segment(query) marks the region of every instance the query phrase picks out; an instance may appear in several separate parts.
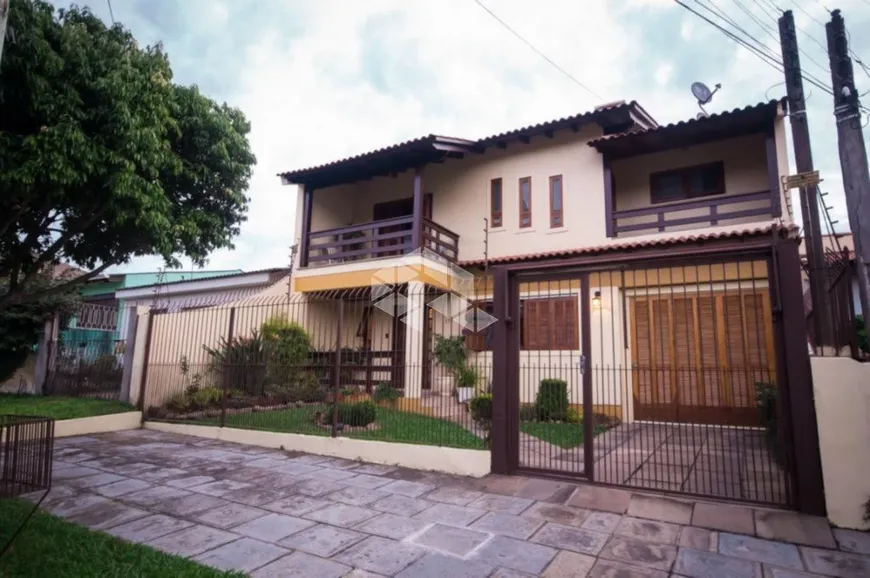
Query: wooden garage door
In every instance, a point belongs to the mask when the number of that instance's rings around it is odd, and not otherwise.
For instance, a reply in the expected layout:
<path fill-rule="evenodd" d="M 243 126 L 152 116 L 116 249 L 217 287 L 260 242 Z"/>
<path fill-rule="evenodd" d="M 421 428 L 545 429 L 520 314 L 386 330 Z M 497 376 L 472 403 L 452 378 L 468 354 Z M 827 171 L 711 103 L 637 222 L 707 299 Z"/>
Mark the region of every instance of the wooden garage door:
<path fill-rule="evenodd" d="M 769 297 L 765 290 L 688 295 L 667 295 L 648 297 L 635 297 L 630 300 L 630 324 L 635 418 L 641 420 L 740 425 L 758 425 L 758 414 L 755 403 L 755 385 L 760 382 L 775 384 L 775 365 Z"/>

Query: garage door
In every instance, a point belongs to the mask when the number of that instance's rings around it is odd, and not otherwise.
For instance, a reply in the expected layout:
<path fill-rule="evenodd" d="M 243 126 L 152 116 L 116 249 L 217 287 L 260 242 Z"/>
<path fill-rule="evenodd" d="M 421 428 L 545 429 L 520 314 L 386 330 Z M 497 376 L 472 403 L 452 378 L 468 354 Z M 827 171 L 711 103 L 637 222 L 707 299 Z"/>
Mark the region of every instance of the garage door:
<path fill-rule="evenodd" d="M 630 334 L 635 420 L 737 425 L 758 425 L 755 397 L 757 384 L 775 384 L 772 320 L 768 293 L 765 289 L 691 295 L 679 294 L 633 297 L 630 302 Z"/>

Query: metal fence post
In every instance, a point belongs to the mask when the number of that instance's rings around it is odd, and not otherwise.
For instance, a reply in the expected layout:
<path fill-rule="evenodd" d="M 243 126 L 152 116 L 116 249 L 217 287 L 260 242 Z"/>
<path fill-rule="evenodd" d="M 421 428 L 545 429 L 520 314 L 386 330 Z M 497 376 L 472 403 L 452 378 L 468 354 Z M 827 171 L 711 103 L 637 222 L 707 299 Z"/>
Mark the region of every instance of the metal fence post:
<path fill-rule="evenodd" d="M 230 311 L 227 342 L 227 357 L 225 364 L 222 386 L 220 417 L 219 423 L 220 427 L 224 427 L 226 419 L 226 402 L 228 390 L 228 383 L 233 373 L 231 353 L 233 349 L 234 331 L 236 308 L 232 307 Z"/>
<path fill-rule="evenodd" d="M 344 307 L 344 300 L 339 298 L 338 305 L 338 312 L 336 350 L 334 369 L 333 397 L 332 420 L 332 426 L 331 433 L 332 437 L 337 437 L 338 421 L 338 401 L 340 393 L 340 382 L 342 357 L 342 342 Z"/>
<path fill-rule="evenodd" d="M 134 307 L 127 309 L 127 328 L 126 337 L 124 342 L 123 369 L 120 393 L 120 401 L 130 403 L 133 401 L 130 397 L 130 389 L 132 377 L 134 356 L 136 345 L 136 336 L 138 325 L 138 313 Z"/>

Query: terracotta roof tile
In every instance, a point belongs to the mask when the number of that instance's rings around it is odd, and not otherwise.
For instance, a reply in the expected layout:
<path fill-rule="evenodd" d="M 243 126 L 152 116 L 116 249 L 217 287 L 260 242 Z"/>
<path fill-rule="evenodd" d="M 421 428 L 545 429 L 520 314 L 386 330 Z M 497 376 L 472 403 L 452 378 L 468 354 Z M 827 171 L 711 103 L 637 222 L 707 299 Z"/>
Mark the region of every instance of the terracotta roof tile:
<path fill-rule="evenodd" d="M 765 226 L 737 230 L 698 234 L 675 237 L 647 239 L 620 243 L 606 244 L 553 251 L 523 254 L 492 258 L 488 260 L 489 264 L 507 263 L 561 257 L 620 251 L 628 249 L 669 246 L 713 240 L 741 238 L 746 236 L 753 237 L 771 233 L 779 225 L 770 224 Z M 459 266 L 479 266 L 486 262 L 482 259 L 460 261 Z M 797 234 L 798 228 L 793 226 L 784 230 L 790 235 Z"/>

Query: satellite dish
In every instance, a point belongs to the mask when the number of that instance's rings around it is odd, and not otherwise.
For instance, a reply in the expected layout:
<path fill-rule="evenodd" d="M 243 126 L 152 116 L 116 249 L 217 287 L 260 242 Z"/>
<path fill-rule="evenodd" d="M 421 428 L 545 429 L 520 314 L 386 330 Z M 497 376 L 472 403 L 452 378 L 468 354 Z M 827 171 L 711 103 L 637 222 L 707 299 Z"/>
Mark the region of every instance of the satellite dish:
<path fill-rule="evenodd" d="M 709 103 L 712 99 L 713 93 L 704 83 L 700 82 L 692 82 L 691 89 L 692 93 L 696 98 L 701 105 Z"/>
<path fill-rule="evenodd" d="M 714 90 L 712 92 L 703 82 L 693 82 L 691 87 L 692 94 L 696 97 L 699 107 L 702 112 L 695 118 L 708 117 L 707 113 L 703 105 L 708 104 L 712 99 L 714 94 L 721 88 L 721 84 L 717 83 Z"/>

